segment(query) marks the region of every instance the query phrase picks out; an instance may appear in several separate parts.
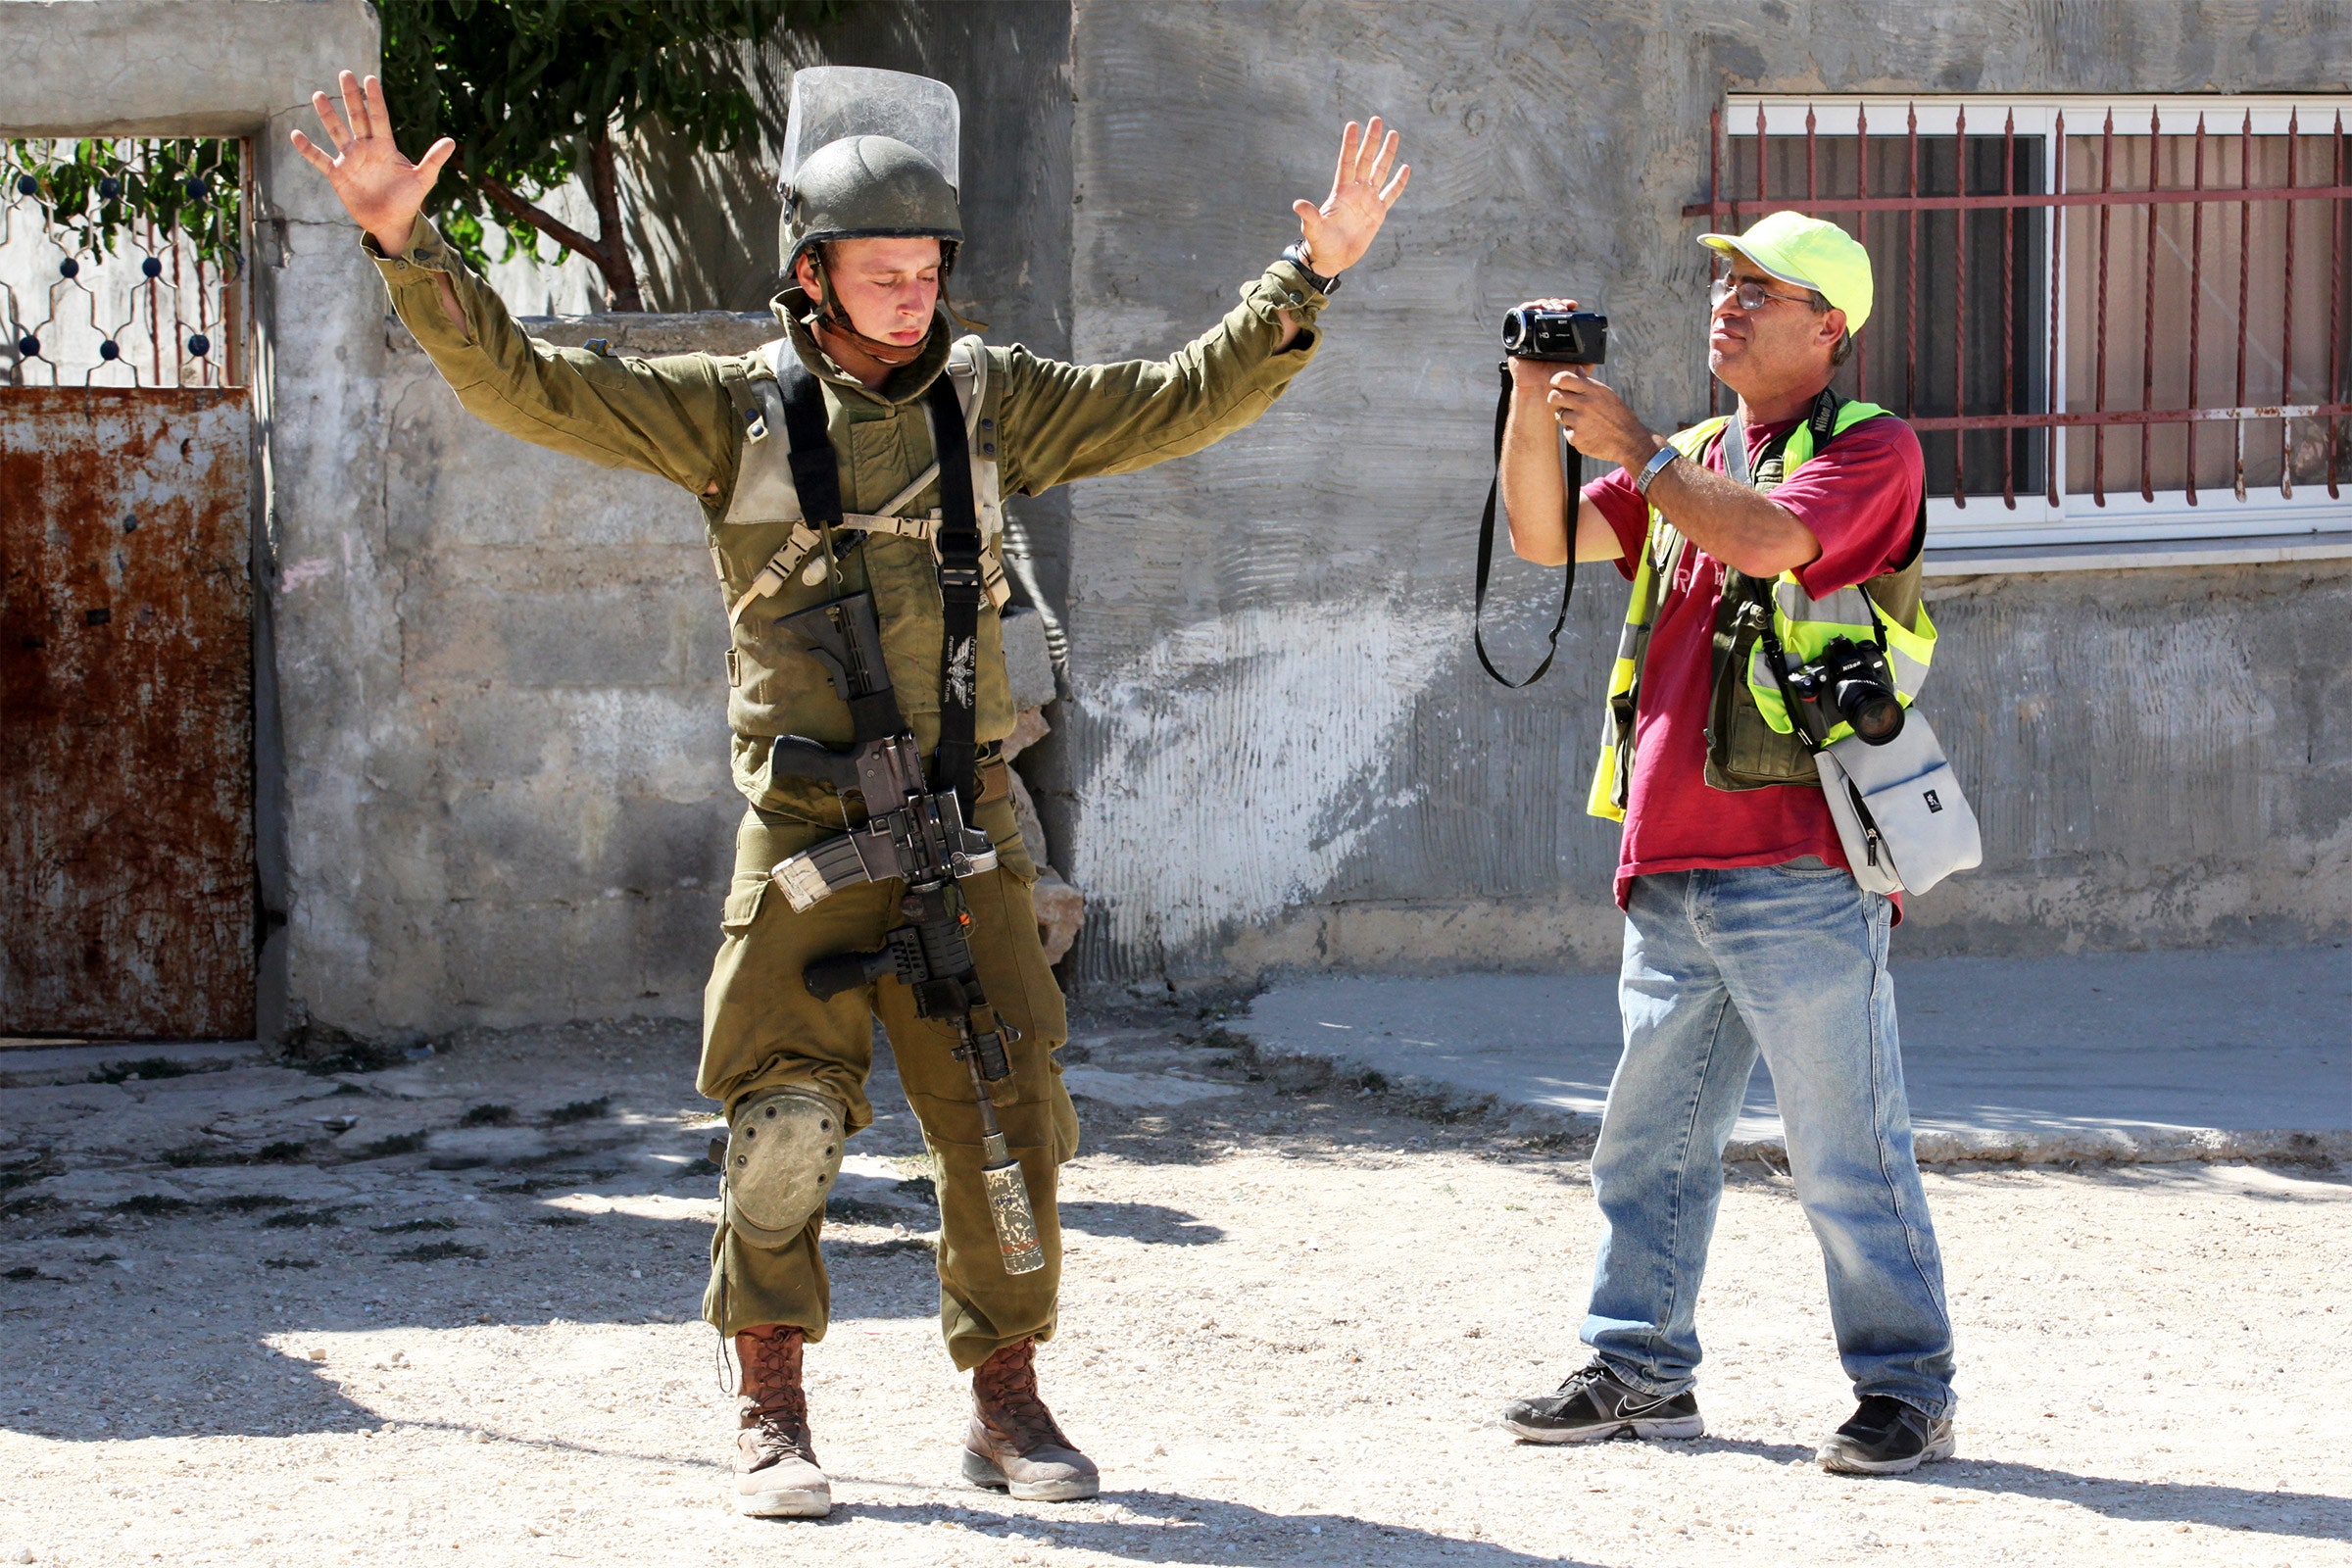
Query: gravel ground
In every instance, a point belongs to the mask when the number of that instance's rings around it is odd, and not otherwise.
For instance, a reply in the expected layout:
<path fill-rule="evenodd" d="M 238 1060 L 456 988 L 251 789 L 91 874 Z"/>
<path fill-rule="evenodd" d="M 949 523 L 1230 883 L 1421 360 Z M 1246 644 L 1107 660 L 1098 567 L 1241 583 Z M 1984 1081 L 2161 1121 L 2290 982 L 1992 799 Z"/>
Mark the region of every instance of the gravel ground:
<path fill-rule="evenodd" d="M 2344 1296 L 2352 1185 L 2333 1170 L 2235 1165 L 1939 1169 L 1928 1175 L 1961 1331 L 1960 1458 L 1906 1479 L 1857 1483 L 1814 1468 L 1813 1444 L 1851 1407 L 1832 1348 L 1816 1249 L 1786 1178 L 1750 1164 L 1733 1172 L 1702 1304 L 1704 1441 L 1562 1449 L 1515 1446 L 1494 1421 L 1504 1398 L 1553 1384 L 1570 1366 L 1595 1225 L 1580 1148 L 1418 1116 L 1394 1094 L 1290 1067 L 1261 1076 L 1211 1024 L 1174 1013 L 1094 1018 L 1070 1051 L 1088 1142 L 1066 1174 L 1064 1333 L 1040 1356 L 1047 1396 L 1106 1477 L 1102 1499 L 1067 1505 L 1010 1503 L 954 1479 L 965 1396 L 939 1347 L 919 1142 L 902 1105 L 859 1142 L 826 1237 L 838 1318 L 808 1363 L 817 1444 L 837 1503 L 823 1524 L 737 1519 L 722 1496 L 731 1409 L 697 1307 L 711 1202 L 706 1106 L 690 1095 L 691 1039 L 667 1024 L 461 1038 L 428 1061 L 331 1077 L 265 1065 L 99 1085 L 0 1081 L 0 1564 L 234 1563 L 1371 1564 L 2210 1563 L 2233 1568 L 2352 1563 L 2352 1302 Z"/>

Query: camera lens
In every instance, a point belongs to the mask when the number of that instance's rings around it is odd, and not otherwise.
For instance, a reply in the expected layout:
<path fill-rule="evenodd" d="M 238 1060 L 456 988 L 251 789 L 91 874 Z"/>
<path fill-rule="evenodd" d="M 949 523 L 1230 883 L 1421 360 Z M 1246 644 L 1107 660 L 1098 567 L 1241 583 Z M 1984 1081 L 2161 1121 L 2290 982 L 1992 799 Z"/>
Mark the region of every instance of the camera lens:
<path fill-rule="evenodd" d="M 1903 726 L 1904 710 L 1896 695 L 1884 685 L 1872 680 L 1852 680 L 1840 684 L 1836 701 L 1841 715 L 1867 745 L 1885 745 L 1896 738 Z"/>
<path fill-rule="evenodd" d="M 1505 351 L 1516 351 L 1526 342 L 1528 333 L 1528 313 L 1523 309 L 1515 309 L 1505 313 L 1500 336 Z"/>

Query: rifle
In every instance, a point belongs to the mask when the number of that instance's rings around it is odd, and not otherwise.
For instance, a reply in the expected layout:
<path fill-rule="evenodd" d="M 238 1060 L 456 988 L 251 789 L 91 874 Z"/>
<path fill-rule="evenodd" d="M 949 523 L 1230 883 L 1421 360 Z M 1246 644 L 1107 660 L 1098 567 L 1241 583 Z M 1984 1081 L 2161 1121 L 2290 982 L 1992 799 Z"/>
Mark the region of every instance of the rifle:
<path fill-rule="evenodd" d="M 964 825 L 963 804 L 955 789 L 931 790 L 917 744 L 895 703 L 871 594 L 858 593 L 781 618 L 779 623 L 807 640 L 852 711 L 854 744 L 846 754 L 802 736 L 775 739 L 770 771 L 831 782 L 844 800 L 858 794 L 867 812 L 864 824 L 783 860 L 769 874 L 796 910 L 806 910 L 842 887 L 896 879 L 904 882 L 900 924 L 872 951 L 835 954 L 807 964 L 803 983 L 819 1000 L 888 977 L 909 987 L 918 1016 L 947 1020 L 958 1040 L 955 1054 L 970 1072 L 983 1133 L 983 1178 L 1006 1273 L 1019 1275 L 1045 1266 L 1024 1178 L 998 1122 L 989 1087 L 1012 1075 L 1005 1049 L 1020 1033 L 995 1013 L 976 974 L 967 939 L 972 920 L 957 882 L 995 868 L 999 857 L 985 832 Z"/>

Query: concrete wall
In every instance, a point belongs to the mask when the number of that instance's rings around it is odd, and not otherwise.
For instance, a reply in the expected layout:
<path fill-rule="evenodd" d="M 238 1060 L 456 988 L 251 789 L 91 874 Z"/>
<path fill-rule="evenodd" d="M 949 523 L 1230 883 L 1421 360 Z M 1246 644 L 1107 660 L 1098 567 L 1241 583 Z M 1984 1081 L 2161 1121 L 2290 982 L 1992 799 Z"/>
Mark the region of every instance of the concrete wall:
<path fill-rule="evenodd" d="M 348 373 L 370 397 L 371 480 L 340 520 L 292 549 L 281 569 L 285 605 L 303 629 L 306 715 L 292 770 L 299 876 L 296 993 L 311 1019 L 367 1034 L 629 1013 L 697 1014 L 742 806 L 726 775 L 723 621 L 695 503 L 663 482 L 547 454 L 471 420 L 385 308 L 370 270 L 357 297 L 370 318 L 365 341 L 349 346 Z M 763 130 L 776 143 L 792 66 L 823 59 L 922 71 L 953 81 L 966 104 L 967 207 L 996 220 L 977 223 L 956 278 L 958 298 L 1009 336 L 1064 353 L 1067 181 L 1066 5 L 917 6 L 856 7 L 841 28 L 781 47 L 757 65 L 776 113 Z M 645 151 L 632 223 L 653 305 L 674 309 L 762 308 L 775 279 L 774 156 L 762 145 L 731 158 L 678 158 L 655 141 Z M 740 352 L 775 333 L 764 314 L 535 324 L 557 342 L 608 336 L 617 353 Z M 576 262 L 562 270 L 509 266 L 498 278 L 519 309 L 582 299 Z"/>
<path fill-rule="evenodd" d="M 1603 665 L 1625 596 L 1613 569 L 1587 567 L 1559 671 L 1530 693 L 1494 687 L 1470 659 L 1467 614 L 1477 507 L 1487 482 L 1495 320 L 1519 298 L 1571 291 L 1613 317 L 1611 378 L 1655 427 L 1701 413 L 1704 258 L 1678 207 L 1705 192 L 1707 110 L 1726 92 L 2341 90 L 2352 74 L 2352 12 L 2343 6 L 1695 3 L 1538 4 L 1473 0 L 1151 7 L 1079 0 L 1071 36 L 1077 111 L 1073 349 L 1085 359 L 1163 352 L 1205 323 L 1295 230 L 1288 202 L 1324 193 L 1338 124 L 1382 110 L 1404 130 L 1414 184 L 1330 314 L 1323 358 L 1267 418 L 1211 454 L 1074 490 L 1070 528 L 1072 874 L 1094 901 L 1079 964 L 1088 979 L 1146 983 L 1302 966 L 1418 969 L 1609 963 L 1620 928 L 1608 893 L 1617 830 L 1582 814 Z M 2351 652 L 2340 571 L 2283 566 L 1982 579 L 1934 587 L 1944 643 L 1927 704 L 1986 821 L 1989 864 L 1920 901 L 1900 940 L 1908 953 L 2205 943 L 2344 931 L 2352 922 L 2342 669 Z M 1522 612 L 1507 663 L 1530 668 L 1555 579 L 1525 567 L 1504 580 Z"/>
<path fill-rule="evenodd" d="M 814 58 L 931 71 L 964 96 L 970 239 L 957 289 L 997 337 L 1086 360 L 1165 353 L 1210 322 L 1295 230 L 1289 200 L 1324 192 L 1338 123 L 1378 108 L 1407 132 L 1413 190 L 1332 311 L 1324 356 L 1273 415 L 1213 453 L 1016 506 L 1071 629 L 1073 693 L 1028 767 L 1065 869 L 1094 902 L 1074 970 L 1087 983 L 1181 983 L 1285 967 L 1548 968 L 1609 961 L 1614 829 L 1582 816 L 1601 663 L 1624 594 L 1613 571 L 1587 569 L 1559 672 L 1530 694 L 1492 687 L 1468 657 L 1467 586 L 1493 394 L 1493 322 L 1516 299 L 1571 285 L 1616 319 L 1612 379 L 1660 426 L 1703 406 L 1695 325 L 1705 268 L 1677 208 L 1703 187 L 1705 112 L 1724 90 L 2341 89 L 2352 69 L 2347 7 L 1712 7 L 1636 0 L 1590 6 L 1360 1 L 1289 5 L 865 4 L 837 28 L 763 62 L 776 105 L 789 68 Z M 266 1031 L 313 1020 L 369 1034 L 697 1006 L 735 816 L 714 670 L 723 645 L 694 506 L 657 483 L 553 459 L 467 421 L 398 329 L 325 184 L 279 148 L 310 87 L 372 63 L 372 18 L 357 0 L 6 0 L 0 6 L 1 131 L 194 130 L 254 135 L 263 208 L 256 249 L 268 488 L 260 548 L 264 900 L 286 924 L 265 952 Z M 1928 703 L 1986 821 L 1989 865 L 1919 902 L 1901 940 L 1910 953 L 2288 940 L 2352 927 L 2352 753 L 2344 739 L 2352 568 L 2312 565 L 1945 579 L 1934 591 L 1946 645 Z M 767 290 L 775 218 L 763 157 L 681 161 L 649 145 L 639 236 L 655 302 L 673 309 L 744 308 Z M 1553 579 L 1513 564 L 1495 645 L 1524 668 Z M 723 348 L 765 330 L 731 318 L 642 330 Z"/>

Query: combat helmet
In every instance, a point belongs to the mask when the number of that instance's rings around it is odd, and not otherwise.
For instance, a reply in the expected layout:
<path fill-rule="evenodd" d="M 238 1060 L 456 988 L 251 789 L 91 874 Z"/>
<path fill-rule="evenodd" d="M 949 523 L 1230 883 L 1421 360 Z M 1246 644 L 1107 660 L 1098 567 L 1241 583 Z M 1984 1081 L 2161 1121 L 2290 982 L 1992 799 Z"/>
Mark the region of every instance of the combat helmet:
<path fill-rule="evenodd" d="M 803 161 L 784 193 L 781 245 L 783 267 L 788 273 L 803 254 L 823 242 L 861 237 L 935 237 L 942 241 L 942 271 L 952 269 L 955 248 L 962 239 L 956 190 L 929 160 L 908 144 L 888 136 L 868 134 L 836 139 Z"/>
<path fill-rule="evenodd" d="M 904 73 L 850 67 L 810 67 L 793 77 L 784 155 L 779 174 L 781 265 L 788 278 L 802 254 L 828 241 L 864 237 L 935 237 L 941 241 L 943 277 L 950 271 L 963 236 L 958 206 L 959 107 L 953 89 L 936 80 Z"/>

